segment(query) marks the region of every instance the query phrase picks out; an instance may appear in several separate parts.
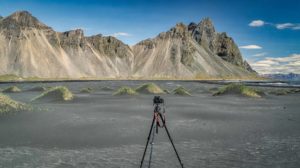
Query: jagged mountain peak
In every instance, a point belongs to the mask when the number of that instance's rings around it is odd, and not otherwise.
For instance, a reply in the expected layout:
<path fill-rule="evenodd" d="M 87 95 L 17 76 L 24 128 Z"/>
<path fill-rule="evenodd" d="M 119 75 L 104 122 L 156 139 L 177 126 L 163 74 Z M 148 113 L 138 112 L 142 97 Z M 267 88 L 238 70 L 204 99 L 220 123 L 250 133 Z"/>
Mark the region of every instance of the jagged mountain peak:
<path fill-rule="evenodd" d="M 84 31 L 81 29 L 76 29 L 74 30 L 67 31 L 62 33 L 68 37 L 71 36 L 84 36 Z"/>
<path fill-rule="evenodd" d="M 187 27 L 184 23 L 180 22 L 181 23 L 178 23 L 168 31 L 166 32 L 161 33 L 157 36 L 160 38 L 182 38 L 187 36 L 188 35 L 188 31 Z"/>
<path fill-rule="evenodd" d="M 202 20 L 197 24 L 193 22 L 189 24 L 188 29 L 189 32 L 196 41 L 205 48 L 211 50 L 213 50 L 213 40 L 215 39 L 216 33 L 212 20 L 209 18 L 205 18 Z"/>
<path fill-rule="evenodd" d="M 193 22 L 191 22 L 188 26 L 188 30 L 192 32 L 195 31 L 196 31 L 201 34 L 205 34 L 203 33 L 210 34 L 214 34 L 216 32 L 215 29 L 214 25 L 211 19 L 207 17 L 207 18 L 202 19 L 198 24 L 197 24 Z"/>
<path fill-rule="evenodd" d="M 221 58 L 225 61 L 229 63 L 242 68 L 250 72 L 254 72 L 246 61 L 244 61 L 240 52 L 237 46 L 232 38 L 228 36 L 226 32 L 220 33 L 216 32 L 215 28 L 211 19 L 209 18 L 205 18 L 197 24 L 192 22 L 187 26 L 181 22 L 177 24 L 168 31 L 159 34 L 157 38 L 142 41 L 136 45 L 139 49 L 143 48 L 143 50 L 153 49 L 155 47 L 159 48 L 161 44 L 162 45 L 170 45 L 168 44 L 162 44 L 165 43 L 158 40 L 169 41 L 171 46 L 166 46 L 166 48 L 171 48 L 170 52 L 174 61 L 176 62 L 175 56 L 177 53 L 181 54 L 181 62 L 185 65 L 192 66 L 192 63 L 195 56 L 191 56 L 195 51 L 197 47 L 193 43 L 193 41 L 197 42 L 209 55 L 213 55 Z M 185 63 L 188 62 L 188 64 Z"/>
<path fill-rule="evenodd" d="M 32 14 L 27 11 L 17 11 L 9 16 L 2 19 L 0 27 L 1 26 L 2 28 L 13 29 L 21 29 L 28 28 L 45 29 L 50 29 L 50 27 L 49 27 L 38 20 L 36 17 L 32 16 Z"/>
<path fill-rule="evenodd" d="M 204 18 L 204 19 L 200 21 L 197 25 L 194 23 L 190 23 L 188 27 L 190 33 L 194 40 L 204 47 L 207 51 L 220 57 L 224 60 L 238 66 L 240 66 L 248 70 L 249 71 L 253 72 L 253 71 L 246 61 L 245 63 L 240 52 L 237 46 L 232 38 L 228 36 L 225 32 L 220 33 L 216 32 L 215 28 L 211 19 L 209 18 Z"/>
<path fill-rule="evenodd" d="M 206 17 L 202 19 L 199 23 L 199 25 L 211 27 L 214 27 L 213 24 L 212 20 L 210 19 L 212 18 Z"/>
<path fill-rule="evenodd" d="M 31 13 L 27 11 L 17 11 L 15 12 L 8 17 L 12 17 L 19 18 L 22 17 L 33 17 Z"/>

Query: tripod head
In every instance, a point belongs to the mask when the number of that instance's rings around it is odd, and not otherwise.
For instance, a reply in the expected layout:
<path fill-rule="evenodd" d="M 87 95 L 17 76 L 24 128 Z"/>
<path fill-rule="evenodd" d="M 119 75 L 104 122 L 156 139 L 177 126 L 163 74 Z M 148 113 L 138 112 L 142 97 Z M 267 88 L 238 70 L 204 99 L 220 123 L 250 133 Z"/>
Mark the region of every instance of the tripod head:
<path fill-rule="evenodd" d="M 154 96 L 153 101 L 153 105 L 165 104 L 164 103 L 164 99 L 159 96 Z"/>
<path fill-rule="evenodd" d="M 164 103 L 164 99 L 159 96 L 154 96 L 153 100 L 153 104 L 155 107 L 154 108 L 154 112 L 162 113 L 161 112 L 162 109 L 164 114 L 165 112 Z"/>

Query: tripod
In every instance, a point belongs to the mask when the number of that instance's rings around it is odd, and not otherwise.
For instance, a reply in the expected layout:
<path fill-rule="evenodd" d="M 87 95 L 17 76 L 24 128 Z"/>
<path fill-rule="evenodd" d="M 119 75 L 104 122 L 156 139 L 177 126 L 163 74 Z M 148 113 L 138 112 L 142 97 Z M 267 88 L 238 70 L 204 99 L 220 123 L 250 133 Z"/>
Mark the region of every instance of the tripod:
<path fill-rule="evenodd" d="M 163 107 L 163 113 L 165 112 L 164 105 L 164 100 L 161 98 L 157 96 L 155 96 L 153 102 L 154 100 L 154 113 L 152 123 L 150 129 L 149 135 L 148 136 L 146 145 L 144 151 L 140 166 L 140 168 L 142 168 L 144 160 L 148 146 L 151 137 L 151 148 L 150 152 L 148 168 L 150 168 L 151 164 L 152 155 L 154 140 L 154 134 L 155 136 L 154 128 L 156 131 L 156 135 L 158 132 L 158 128 L 161 127 L 165 128 L 165 130 L 171 143 L 176 155 L 181 167 L 182 168 L 184 168 L 181 160 L 179 155 L 173 142 L 173 140 L 170 134 L 166 125 L 166 121 L 161 112 L 161 110 Z M 162 100 L 160 103 L 155 102 L 155 100 L 157 97 Z M 159 120 L 163 121 L 162 122 L 162 126 L 160 125 Z M 152 138 L 151 136 L 152 134 Z M 162 105 L 162 108 L 161 107 Z"/>

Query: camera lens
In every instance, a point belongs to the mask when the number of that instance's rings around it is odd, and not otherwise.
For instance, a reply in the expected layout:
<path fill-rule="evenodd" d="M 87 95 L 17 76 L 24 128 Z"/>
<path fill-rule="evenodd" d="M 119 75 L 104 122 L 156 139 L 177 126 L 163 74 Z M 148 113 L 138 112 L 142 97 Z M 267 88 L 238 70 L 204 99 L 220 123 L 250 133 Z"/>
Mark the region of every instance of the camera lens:
<path fill-rule="evenodd" d="M 164 100 L 159 96 L 154 96 L 153 101 L 154 104 L 160 104 L 164 103 Z"/>

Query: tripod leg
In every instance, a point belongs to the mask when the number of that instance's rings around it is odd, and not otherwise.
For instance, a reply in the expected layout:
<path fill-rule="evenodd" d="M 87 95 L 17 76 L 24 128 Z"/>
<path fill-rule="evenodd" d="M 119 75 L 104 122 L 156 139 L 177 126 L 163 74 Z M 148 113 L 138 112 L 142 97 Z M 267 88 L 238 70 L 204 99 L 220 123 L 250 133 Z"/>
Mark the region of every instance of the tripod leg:
<path fill-rule="evenodd" d="M 155 116 L 153 116 L 153 118 L 150 130 L 147 140 L 147 141 L 144 151 L 140 166 L 140 168 L 142 168 L 145 156 L 149 142 L 151 134 L 153 127 L 154 122 L 155 120 Z"/>
<path fill-rule="evenodd" d="M 180 158 L 178 153 L 174 144 L 171 136 L 165 123 L 165 121 L 162 116 L 161 114 L 160 116 L 161 120 L 163 121 L 164 127 L 165 129 L 169 139 L 172 145 L 177 157 L 179 162 L 181 166 L 181 168 L 185 168 L 183 166 L 183 164 Z"/>
<path fill-rule="evenodd" d="M 153 149 L 154 141 L 155 133 L 156 132 L 152 131 L 152 135 L 150 144 L 151 144 L 150 152 L 149 159 L 148 168 L 152 167 L 151 166 L 152 158 Z M 155 122 L 153 127 L 155 128 L 153 129 L 157 128 L 157 124 Z"/>

